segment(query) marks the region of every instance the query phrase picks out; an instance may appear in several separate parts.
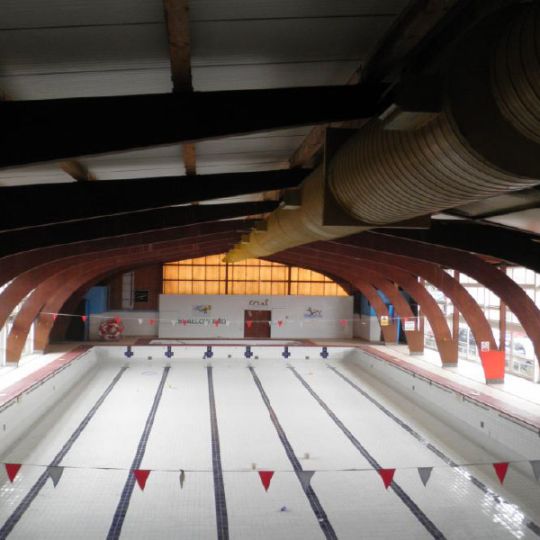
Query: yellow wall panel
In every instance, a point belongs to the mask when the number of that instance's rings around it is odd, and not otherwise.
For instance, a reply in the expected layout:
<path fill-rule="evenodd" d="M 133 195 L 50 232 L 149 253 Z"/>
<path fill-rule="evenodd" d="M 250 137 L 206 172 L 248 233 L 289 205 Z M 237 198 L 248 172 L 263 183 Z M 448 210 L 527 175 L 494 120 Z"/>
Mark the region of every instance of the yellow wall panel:
<path fill-rule="evenodd" d="M 163 293 L 168 294 L 218 294 L 285 295 L 289 293 L 289 274 L 291 279 L 290 288 L 290 294 L 310 295 L 347 296 L 346 291 L 323 274 L 306 269 L 295 267 L 290 268 L 279 263 L 254 259 L 228 265 L 228 273 L 226 263 L 223 262 L 224 253 L 210 256 L 174 262 L 163 265 Z M 230 283 L 226 284 L 226 275 Z"/>

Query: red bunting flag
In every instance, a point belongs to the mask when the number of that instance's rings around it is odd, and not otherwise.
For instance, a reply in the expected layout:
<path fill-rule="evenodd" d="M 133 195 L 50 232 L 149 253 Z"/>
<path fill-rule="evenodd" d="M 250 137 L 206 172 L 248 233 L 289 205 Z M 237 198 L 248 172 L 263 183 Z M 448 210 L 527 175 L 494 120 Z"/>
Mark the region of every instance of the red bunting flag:
<path fill-rule="evenodd" d="M 18 472 L 21 467 L 21 464 L 7 463 L 5 463 L 5 469 L 10 482 L 13 482 Z"/>
<path fill-rule="evenodd" d="M 154 325 L 156 321 L 153 319 L 149 319 L 149 321 L 148 321 L 150 325 Z"/>
<path fill-rule="evenodd" d="M 279 320 L 277 321 L 278 327 L 282 327 L 283 323 L 283 321 L 281 320 Z"/>
<path fill-rule="evenodd" d="M 508 462 L 501 462 L 499 463 L 494 463 L 493 466 L 501 484 L 503 484 L 505 477 L 506 476 L 509 464 Z"/>
<path fill-rule="evenodd" d="M 85 322 L 87 321 L 87 317 L 86 315 L 82 315 L 81 318 L 82 321 Z"/>
<path fill-rule="evenodd" d="M 146 483 L 147 480 L 151 471 L 149 470 L 133 470 L 134 475 L 139 486 L 141 490 L 144 490 Z"/>
<path fill-rule="evenodd" d="M 119 316 L 115 316 L 117 317 L 113 317 L 115 318 L 113 319 L 116 324 L 120 324 L 121 322 L 121 318 Z"/>
<path fill-rule="evenodd" d="M 265 491 L 268 491 L 270 484 L 272 478 L 274 474 L 274 471 L 258 471 L 261 481 L 265 489 Z"/>
<path fill-rule="evenodd" d="M 345 319 L 341 319 L 340 321 L 340 325 L 343 327 L 346 327 L 348 323 L 349 322 Z"/>
<path fill-rule="evenodd" d="M 184 319 L 181 321 L 183 326 L 186 326 L 187 324 L 187 320 Z"/>
<path fill-rule="evenodd" d="M 218 327 L 220 323 L 219 319 L 215 319 L 213 322 L 216 328 L 217 327 Z"/>
<path fill-rule="evenodd" d="M 251 328 L 253 324 L 253 321 L 251 320 L 247 320 L 246 322 L 246 326 L 249 328 Z"/>
<path fill-rule="evenodd" d="M 53 313 L 51 314 L 53 321 L 57 321 L 56 320 L 58 316 L 58 314 L 57 313 Z"/>
<path fill-rule="evenodd" d="M 378 469 L 377 471 L 382 479 L 385 487 L 387 490 L 390 485 L 391 485 L 395 471 L 397 469 L 394 468 L 390 469 Z"/>

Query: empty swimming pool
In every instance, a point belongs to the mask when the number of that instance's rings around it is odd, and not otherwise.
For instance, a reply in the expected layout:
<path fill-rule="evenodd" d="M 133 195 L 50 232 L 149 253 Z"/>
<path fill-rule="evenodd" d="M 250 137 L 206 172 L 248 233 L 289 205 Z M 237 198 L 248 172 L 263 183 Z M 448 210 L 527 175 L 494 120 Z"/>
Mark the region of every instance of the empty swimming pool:
<path fill-rule="evenodd" d="M 492 467 L 500 457 L 409 402 L 367 372 L 364 353 L 346 348 L 329 347 L 197 346 L 98 347 L 90 350 L 40 387 L 0 413 L 0 421 L 41 392 L 41 415 L 12 440 L 9 423 L 0 455 L 1 463 L 22 464 L 12 482 L 0 476 L 0 538 L 186 538 L 255 539 L 374 538 L 538 538 L 540 534 L 540 487 L 513 454 L 503 485 Z M 67 381 L 71 369 L 73 384 Z"/>

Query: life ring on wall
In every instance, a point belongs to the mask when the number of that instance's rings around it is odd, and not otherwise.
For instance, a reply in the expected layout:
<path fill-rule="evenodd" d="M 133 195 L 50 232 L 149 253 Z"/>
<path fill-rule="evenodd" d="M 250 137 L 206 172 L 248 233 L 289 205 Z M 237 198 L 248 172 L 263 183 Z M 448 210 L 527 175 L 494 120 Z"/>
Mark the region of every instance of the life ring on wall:
<path fill-rule="evenodd" d="M 99 326 L 99 333 L 102 339 L 108 341 L 112 341 L 119 340 L 124 328 L 122 324 L 114 319 L 109 319 L 102 322 Z"/>

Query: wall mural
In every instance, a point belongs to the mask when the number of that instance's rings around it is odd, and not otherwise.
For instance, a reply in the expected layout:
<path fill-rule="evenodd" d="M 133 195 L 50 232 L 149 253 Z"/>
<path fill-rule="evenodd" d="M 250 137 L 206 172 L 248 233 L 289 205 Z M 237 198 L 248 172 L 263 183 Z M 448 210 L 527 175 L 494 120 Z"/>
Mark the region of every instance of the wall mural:
<path fill-rule="evenodd" d="M 323 318 L 322 317 L 322 310 L 320 309 L 315 309 L 310 306 L 309 305 L 304 313 L 304 318 L 309 319 Z"/>
<path fill-rule="evenodd" d="M 194 305 L 192 308 L 193 312 L 196 314 L 210 315 L 212 309 L 212 305 L 205 304 L 201 304 L 199 305 Z"/>

